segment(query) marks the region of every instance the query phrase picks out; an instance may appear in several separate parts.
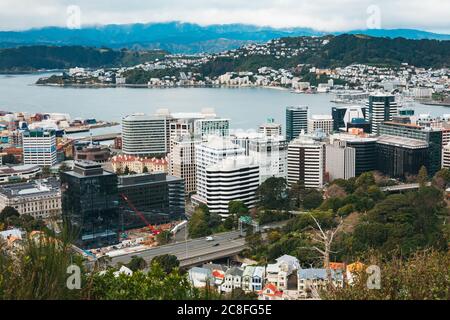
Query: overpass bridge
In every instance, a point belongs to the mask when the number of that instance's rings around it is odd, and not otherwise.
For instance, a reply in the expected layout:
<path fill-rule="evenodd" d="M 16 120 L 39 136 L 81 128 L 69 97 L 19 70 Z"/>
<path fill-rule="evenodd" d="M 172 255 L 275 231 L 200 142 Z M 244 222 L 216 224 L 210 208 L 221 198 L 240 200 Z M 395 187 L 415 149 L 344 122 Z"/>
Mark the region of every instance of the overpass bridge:
<path fill-rule="evenodd" d="M 418 183 L 412 183 L 410 184 L 400 184 L 398 185 L 385 187 L 381 188 L 381 191 L 389 193 L 396 193 L 401 192 L 418 190 L 420 188 L 420 184 Z M 430 186 L 431 186 L 431 184 L 430 182 L 425 185 Z"/>
<path fill-rule="evenodd" d="M 233 231 L 230 232 L 213 235 L 213 241 L 208 241 L 204 238 L 182 241 L 172 244 L 157 247 L 138 252 L 127 253 L 123 255 L 111 257 L 111 263 L 114 265 L 121 263 L 125 264 L 129 262 L 133 256 L 142 257 L 147 263 L 157 256 L 168 254 L 176 256 L 180 262 L 180 267 L 189 267 L 199 265 L 218 259 L 234 256 L 246 248 L 245 238 L 239 236 L 239 231 Z"/>
<path fill-rule="evenodd" d="M 116 266 L 119 262 L 125 264 L 131 261 L 132 256 L 142 257 L 147 263 L 157 256 L 168 254 L 176 256 L 180 262 L 180 266 L 186 268 L 199 265 L 223 258 L 232 257 L 238 254 L 242 251 L 247 248 L 245 237 L 242 237 L 239 230 L 212 235 L 214 241 L 208 241 L 204 238 L 182 241 L 162 246 L 152 248 L 136 252 L 129 252 L 115 256 L 111 256 L 111 264 Z M 261 231 L 264 233 L 273 228 L 279 228 L 285 226 L 289 220 L 272 223 L 262 226 Z"/>

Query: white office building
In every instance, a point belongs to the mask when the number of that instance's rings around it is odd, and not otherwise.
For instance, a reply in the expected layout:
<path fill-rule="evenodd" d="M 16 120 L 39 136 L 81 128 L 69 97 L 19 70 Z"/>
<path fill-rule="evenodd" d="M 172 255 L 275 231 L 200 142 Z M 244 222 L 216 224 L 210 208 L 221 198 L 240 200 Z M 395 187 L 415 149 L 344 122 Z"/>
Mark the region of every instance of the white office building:
<path fill-rule="evenodd" d="M 324 143 L 315 140 L 310 136 L 301 134 L 298 138 L 293 140 L 289 145 L 288 150 L 288 183 L 291 187 L 294 183 L 299 183 L 307 188 L 323 188 L 325 181 L 325 171 L 326 155 Z"/>
<path fill-rule="evenodd" d="M 355 165 L 356 151 L 354 148 L 348 147 L 345 141 L 336 140 L 333 144 L 326 146 L 326 170 L 329 176 L 329 180 L 332 181 L 338 179 L 344 179 L 346 180 L 355 177 Z"/>
<path fill-rule="evenodd" d="M 450 143 L 443 147 L 442 154 L 442 168 L 450 169 Z"/>
<path fill-rule="evenodd" d="M 308 119 L 308 132 L 309 134 L 313 134 L 318 131 L 321 131 L 326 134 L 329 134 L 333 132 L 333 123 L 334 123 L 333 119 L 331 115 L 312 115 L 310 119 Z"/>
<path fill-rule="evenodd" d="M 188 135 L 182 135 L 180 136 L 175 136 L 172 141 L 172 150 L 169 156 L 170 163 L 169 170 L 170 175 L 184 179 L 185 183 L 185 190 L 186 194 L 190 194 L 196 191 L 196 169 L 195 146 L 202 143 L 201 137 Z"/>
<path fill-rule="evenodd" d="M 251 156 L 260 167 L 260 179 L 262 183 L 271 177 L 278 177 L 287 179 L 287 151 L 288 145 L 286 140 L 282 135 L 274 136 L 267 136 L 262 133 L 236 133 L 231 136 L 233 142 L 245 149 L 245 153 L 247 156 Z"/>
<path fill-rule="evenodd" d="M 371 94 L 368 99 L 366 103 L 366 120 L 371 123 L 372 133 L 378 133 L 378 129 L 380 124 L 385 121 L 392 121 L 393 117 L 398 114 L 398 105 L 393 95 L 383 93 L 379 93 Z"/>
<path fill-rule="evenodd" d="M 23 143 L 23 158 L 24 164 L 34 165 L 45 166 L 51 167 L 57 163 L 56 134 L 54 130 L 34 129 L 36 130 L 24 131 L 22 137 Z"/>
<path fill-rule="evenodd" d="M 207 203 L 207 168 L 210 166 L 218 163 L 225 158 L 245 155 L 245 150 L 241 147 L 235 144 L 228 138 L 213 135 L 208 137 L 208 141 L 195 145 L 196 178 L 196 186 L 197 194 L 191 197 L 194 203 Z"/>
<path fill-rule="evenodd" d="M 230 132 L 230 120 L 228 119 L 210 118 L 212 119 L 199 119 L 194 122 L 194 134 L 203 136 L 204 137 L 211 135 L 215 135 L 223 137 L 229 136 Z"/>
<path fill-rule="evenodd" d="M 122 135 L 123 151 L 126 155 L 141 156 L 148 156 L 163 155 L 169 152 L 169 121 L 167 117 L 161 116 L 150 116 L 143 114 L 133 114 L 122 119 Z"/>
<path fill-rule="evenodd" d="M 256 204 L 257 200 L 256 192 L 260 184 L 259 175 L 259 165 L 255 162 L 253 158 L 245 156 L 238 156 L 226 158 L 215 164 L 211 165 L 206 168 L 206 203 L 211 212 L 219 214 L 223 217 L 228 216 L 228 206 L 230 201 L 242 201 L 249 208 L 254 208 Z"/>
<path fill-rule="evenodd" d="M 274 119 L 268 119 L 267 123 L 260 125 L 259 129 L 259 133 L 261 133 L 268 137 L 282 135 L 282 128 L 281 124 L 278 124 L 274 122 Z"/>

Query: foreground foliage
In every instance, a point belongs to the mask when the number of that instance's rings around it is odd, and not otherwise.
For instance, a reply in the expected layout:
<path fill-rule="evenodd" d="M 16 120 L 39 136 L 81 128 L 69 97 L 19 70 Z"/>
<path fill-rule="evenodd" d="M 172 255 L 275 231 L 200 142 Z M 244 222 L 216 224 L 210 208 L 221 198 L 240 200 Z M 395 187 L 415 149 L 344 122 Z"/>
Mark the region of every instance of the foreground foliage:
<path fill-rule="evenodd" d="M 408 259 L 395 256 L 391 259 L 386 261 L 384 256 L 379 255 L 373 255 L 367 260 L 367 265 L 377 264 L 381 268 L 381 285 L 379 290 L 375 289 L 370 290 L 367 285 L 369 275 L 363 271 L 359 272 L 356 276 L 355 282 L 351 285 L 341 288 L 335 288 L 322 293 L 322 298 L 333 300 L 450 300 L 450 254 L 447 252 L 442 252 L 428 250 L 417 252 Z"/>

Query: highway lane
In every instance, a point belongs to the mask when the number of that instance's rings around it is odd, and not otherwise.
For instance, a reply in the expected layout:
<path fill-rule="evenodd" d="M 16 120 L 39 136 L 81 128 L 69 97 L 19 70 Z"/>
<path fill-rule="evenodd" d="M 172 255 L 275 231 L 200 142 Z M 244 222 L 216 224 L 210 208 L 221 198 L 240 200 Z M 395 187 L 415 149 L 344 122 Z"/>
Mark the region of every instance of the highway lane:
<path fill-rule="evenodd" d="M 154 257 L 166 254 L 169 254 L 177 256 L 179 260 L 183 260 L 187 258 L 191 258 L 199 256 L 245 246 L 245 239 L 240 237 L 239 231 L 226 232 L 228 233 L 217 234 L 213 236 L 214 240 L 212 241 L 207 241 L 206 238 L 185 241 L 153 248 L 145 251 L 134 253 L 130 253 L 125 255 L 113 257 L 111 262 L 114 265 L 120 262 L 123 263 L 128 263 L 131 259 L 132 256 L 138 256 L 143 258 L 147 261 L 151 261 Z"/>
<path fill-rule="evenodd" d="M 240 236 L 240 231 L 232 231 L 213 235 L 214 241 L 207 241 L 205 237 L 203 238 L 177 242 L 173 244 L 170 244 L 149 249 L 144 251 L 133 253 L 129 253 L 119 256 L 112 257 L 111 264 L 115 265 L 118 263 L 128 263 L 133 255 L 144 258 L 149 263 L 154 257 L 166 254 L 175 255 L 180 261 L 187 260 L 191 260 L 203 256 L 210 256 L 217 252 L 217 256 L 222 252 L 235 251 L 240 248 L 241 250 L 245 248 L 245 238 Z M 263 232 L 268 228 L 274 228 L 281 227 L 287 224 L 289 221 L 282 221 L 269 224 L 261 227 Z"/>

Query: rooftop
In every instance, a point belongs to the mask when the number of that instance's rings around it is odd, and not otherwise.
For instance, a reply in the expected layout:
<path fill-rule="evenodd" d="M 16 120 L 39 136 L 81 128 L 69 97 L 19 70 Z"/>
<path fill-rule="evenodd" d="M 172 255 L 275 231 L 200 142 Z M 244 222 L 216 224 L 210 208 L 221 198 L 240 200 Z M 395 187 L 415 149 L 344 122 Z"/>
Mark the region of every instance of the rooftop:
<path fill-rule="evenodd" d="M 230 149 L 240 149 L 240 147 L 232 142 L 229 138 L 222 137 L 214 135 L 210 135 L 212 136 L 208 136 L 208 141 L 200 145 L 208 148 L 217 150 Z"/>
<path fill-rule="evenodd" d="M 416 149 L 428 148 L 429 144 L 425 141 L 421 140 L 408 138 L 404 137 L 385 135 L 381 135 L 378 140 L 377 143 L 382 144 L 401 147 L 405 148 Z"/>
<path fill-rule="evenodd" d="M 234 170 L 242 168 L 246 168 L 252 166 L 254 166 L 259 167 L 257 163 L 256 164 L 253 158 L 254 157 L 242 156 L 237 156 L 233 157 L 228 157 L 219 162 L 208 167 L 207 166 L 207 171 L 223 171 Z"/>
<path fill-rule="evenodd" d="M 60 192 L 60 182 L 55 179 L 46 179 L 42 180 L 38 180 L 30 182 L 14 184 L 6 185 L 0 187 L 0 194 L 8 198 L 25 197 L 33 197 L 42 195 L 55 194 L 55 195 Z"/>

